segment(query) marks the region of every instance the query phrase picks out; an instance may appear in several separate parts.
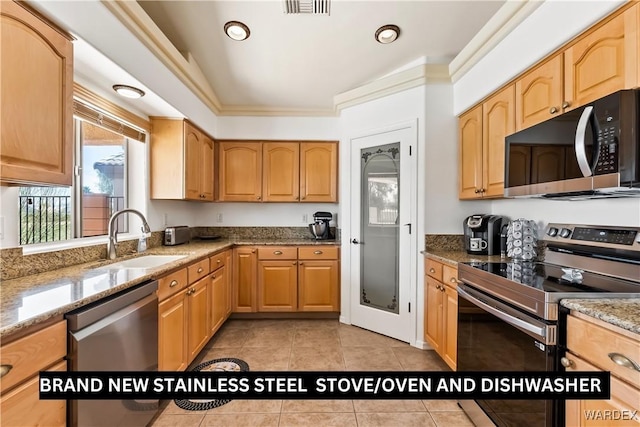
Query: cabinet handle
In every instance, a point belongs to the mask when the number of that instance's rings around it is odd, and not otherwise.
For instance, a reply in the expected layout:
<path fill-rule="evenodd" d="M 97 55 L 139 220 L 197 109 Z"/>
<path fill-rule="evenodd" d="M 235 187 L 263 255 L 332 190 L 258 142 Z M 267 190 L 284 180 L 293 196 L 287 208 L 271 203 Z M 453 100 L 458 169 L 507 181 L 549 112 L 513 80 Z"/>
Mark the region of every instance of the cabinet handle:
<path fill-rule="evenodd" d="M 474 191 L 475 195 L 476 194 L 480 193 L 480 190 L 476 188 Z"/>
<path fill-rule="evenodd" d="M 457 279 L 452 277 L 450 280 L 451 284 L 452 283 L 458 284 L 456 283 L 458 282 Z"/>
<path fill-rule="evenodd" d="M 306 196 L 304 196 L 300 199 L 305 200 L 306 198 Z"/>
<path fill-rule="evenodd" d="M 219 258 L 217 261 L 217 264 L 220 264 L 221 262 L 221 261 Z"/>
<path fill-rule="evenodd" d="M 178 281 L 176 280 L 172 280 L 170 283 L 169 287 L 172 288 L 176 286 L 177 284 L 178 286 Z"/>
<path fill-rule="evenodd" d="M 565 357 L 562 357 L 560 361 L 563 367 L 568 368 L 574 367 L 575 365 L 573 361 Z"/>
<path fill-rule="evenodd" d="M 0 378 L 4 377 L 7 373 L 8 374 L 13 367 L 13 365 L 7 364 L 3 364 L 1 365 L 0 366 Z"/>
<path fill-rule="evenodd" d="M 615 363 L 621 366 L 640 372 L 640 366 L 635 362 L 622 354 L 618 353 L 609 353 L 608 355 L 611 360 Z"/>
<path fill-rule="evenodd" d="M 215 272 L 212 276 L 213 279 L 217 279 L 216 278 Z"/>
<path fill-rule="evenodd" d="M 567 108 L 571 105 L 569 101 L 564 101 L 562 104 L 562 108 L 565 109 Z"/>
<path fill-rule="evenodd" d="M 187 290 L 186 295 L 189 296 L 194 293 L 194 288 L 189 288 L 191 289 Z"/>
<path fill-rule="evenodd" d="M 434 268 L 430 268 L 429 270 L 430 274 L 431 272 L 432 274 L 436 272 Z"/>
<path fill-rule="evenodd" d="M 282 255 L 282 251 L 277 250 L 272 253 L 275 255 Z"/>
<path fill-rule="evenodd" d="M 303 265 L 303 262 L 300 262 L 299 265 Z"/>
<path fill-rule="evenodd" d="M 197 273 L 202 273 L 203 269 L 201 266 L 199 269 L 198 267 Z"/>
<path fill-rule="evenodd" d="M 261 200 L 261 196 L 257 196 L 257 200 Z"/>
<path fill-rule="evenodd" d="M 250 251 L 252 252 L 250 253 L 254 253 L 257 251 L 254 249 Z"/>
<path fill-rule="evenodd" d="M 559 110 L 555 107 L 551 107 L 549 111 L 551 113 L 549 114 L 554 114 Z"/>
<path fill-rule="evenodd" d="M 323 251 L 319 250 L 317 250 L 313 252 L 315 253 L 313 254 L 319 255 L 323 254 Z"/>
<path fill-rule="evenodd" d="M 296 265 L 298 263 L 294 261 L 293 263 L 292 261 L 292 265 Z"/>
<path fill-rule="evenodd" d="M 485 188 L 481 188 L 480 191 L 480 193 L 485 193 L 486 191 L 486 189 Z"/>

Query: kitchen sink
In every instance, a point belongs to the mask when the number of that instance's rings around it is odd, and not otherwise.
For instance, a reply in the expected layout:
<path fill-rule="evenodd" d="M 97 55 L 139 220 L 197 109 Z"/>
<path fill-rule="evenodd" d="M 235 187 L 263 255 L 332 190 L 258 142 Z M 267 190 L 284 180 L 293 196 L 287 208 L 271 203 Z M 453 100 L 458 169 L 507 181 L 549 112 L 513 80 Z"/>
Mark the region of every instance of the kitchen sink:
<path fill-rule="evenodd" d="M 98 269 L 107 269 L 111 270 L 116 269 L 149 269 L 158 267 L 168 263 L 176 261 L 187 256 L 188 255 L 146 255 L 137 257 L 113 263 L 101 267 Z"/>

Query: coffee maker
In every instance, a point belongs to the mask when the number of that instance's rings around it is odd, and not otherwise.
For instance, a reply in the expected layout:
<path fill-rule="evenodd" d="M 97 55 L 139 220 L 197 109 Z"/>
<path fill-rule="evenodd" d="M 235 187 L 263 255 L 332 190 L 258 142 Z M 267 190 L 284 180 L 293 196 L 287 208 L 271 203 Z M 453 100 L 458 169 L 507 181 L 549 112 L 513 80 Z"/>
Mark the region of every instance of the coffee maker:
<path fill-rule="evenodd" d="M 330 230 L 330 222 L 333 217 L 332 213 L 319 211 L 313 214 L 314 222 L 315 223 L 309 224 L 309 228 L 312 234 L 316 240 L 325 240 L 334 238 Z"/>
<path fill-rule="evenodd" d="M 507 223 L 508 219 L 502 216 L 485 214 L 476 214 L 466 218 L 463 223 L 465 245 L 466 253 L 480 255 L 500 255 L 501 226 Z"/>

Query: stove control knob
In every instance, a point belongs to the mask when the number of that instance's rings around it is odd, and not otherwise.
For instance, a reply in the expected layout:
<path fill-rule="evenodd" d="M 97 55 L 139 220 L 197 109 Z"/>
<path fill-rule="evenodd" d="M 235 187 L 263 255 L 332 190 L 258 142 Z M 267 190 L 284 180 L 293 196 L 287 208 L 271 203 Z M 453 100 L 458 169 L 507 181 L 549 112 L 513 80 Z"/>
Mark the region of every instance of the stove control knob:
<path fill-rule="evenodd" d="M 567 238 L 571 235 L 571 230 L 567 228 L 562 228 L 560 231 L 560 237 Z"/>
<path fill-rule="evenodd" d="M 557 235 L 558 231 L 558 229 L 554 227 L 550 227 L 547 233 L 550 237 L 555 237 Z"/>

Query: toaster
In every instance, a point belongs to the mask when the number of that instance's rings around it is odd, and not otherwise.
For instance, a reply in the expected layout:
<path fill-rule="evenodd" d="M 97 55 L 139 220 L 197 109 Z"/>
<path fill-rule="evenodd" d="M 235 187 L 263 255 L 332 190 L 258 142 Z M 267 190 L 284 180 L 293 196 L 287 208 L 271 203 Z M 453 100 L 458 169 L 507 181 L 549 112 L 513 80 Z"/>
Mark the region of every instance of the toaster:
<path fill-rule="evenodd" d="M 175 226 L 171 227 L 167 227 L 164 232 L 164 245 L 170 246 L 183 244 L 189 242 L 190 238 L 190 231 L 188 226 Z"/>

